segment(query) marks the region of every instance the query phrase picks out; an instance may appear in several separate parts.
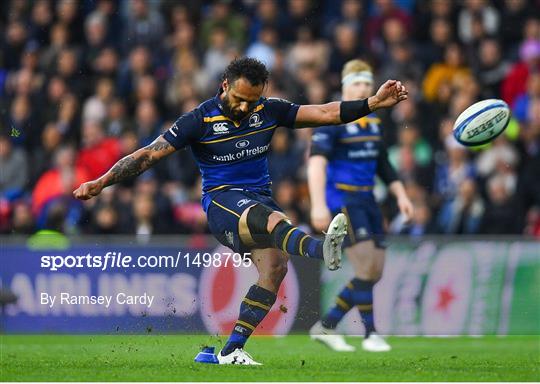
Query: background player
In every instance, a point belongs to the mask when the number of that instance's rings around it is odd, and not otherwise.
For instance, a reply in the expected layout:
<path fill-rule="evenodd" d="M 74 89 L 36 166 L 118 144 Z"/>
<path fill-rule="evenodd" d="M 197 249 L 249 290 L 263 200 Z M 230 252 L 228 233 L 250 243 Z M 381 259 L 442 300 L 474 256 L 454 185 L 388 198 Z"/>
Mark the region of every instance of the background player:
<path fill-rule="evenodd" d="M 310 332 L 312 339 L 321 341 L 335 351 L 355 351 L 354 346 L 347 344 L 343 336 L 336 334 L 334 330 L 339 322 L 349 310 L 356 306 L 360 312 L 365 328 L 365 338 L 361 346 L 368 351 L 389 351 L 390 347 L 385 340 L 376 333 L 373 312 L 373 287 L 380 278 L 383 270 L 385 255 L 383 240 L 383 221 L 373 193 L 376 174 L 382 179 L 396 198 L 400 211 L 408 218 L 412 218 L 413 206 L 406 194 L 403 184 L 399 180 L 388 160 L 378 119 L 375 115 L 371 114 L 346 125 L 323 127 L 314 131 L 308 169 L 309 190 L 312 202 L 311 217 L 314 228 L 321 231 L 325 229 L 330 221 L 331 213 L 342 212 L 346 214 L 349 220 L 349 231 L 345 244 L 345 252 L 349 259 L 356 275 L 343 289 L 336 298 L 336 304 L 322 319 L 313 326 Z M 368 98 L 373 92 L 373 76 L 371 68 L 365 61 L 353 60 L 346 63 L 342 71 L 342 97 L 343 101 Z"/>
<path fill-rule="evenodd" d="M 269 75 L 265 65 L 252 57 L 233 60 L 226 68 L 220 90 L 215 97 L 204 102 L 192 111 L 181 116 L 166 133 L 160 136 L 152 143 L 119 160 L 107 173 L 95 180 L 82 184 L 73 194 L 80 199 L 88 199 L 99 194 L 103 188 L 138 175 L 175 150 L 190 146 L 199 166 L 203 180 L 203 204 L 211 231 L 221 243 L 240 253 L 250 252 L 259 274 L 258 280 L 249 290 L 240 307 L 240 314 L 228 341 L 218 356 L 220 364 L 258 364 L 243 349 L 248 338 L 264 318 L 276 300 L 276 294 L 287 270 L 288 254 L 323 259 L 329 269 L 338 269 L 340 261 L 341 246 L 346 230 L 345 215 L 337 215 L 330 225 L 324 242 L 313 238 L 292 225 L 271 197 L 267 160 L 267 153 L 274 129 L 280 126 L 292 128 L 338 124 L 353 121 L 379 108 L 392 106 L 407 98 L 407 92 L 400 82 L 390 79 L 370 99 L 301 106 L 280 99 L 267 99 L 262 96 Z"/>

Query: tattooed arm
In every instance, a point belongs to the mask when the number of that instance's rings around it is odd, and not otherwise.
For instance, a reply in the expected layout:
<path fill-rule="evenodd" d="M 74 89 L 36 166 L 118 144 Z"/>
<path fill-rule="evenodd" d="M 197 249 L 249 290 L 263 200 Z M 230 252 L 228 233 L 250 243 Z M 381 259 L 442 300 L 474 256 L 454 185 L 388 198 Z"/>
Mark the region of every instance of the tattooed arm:
<path fill-rule="evenodd" d="M 152 166 L 162 158 L 172 153 L 176 150 L 172 145 L 160 135 L 156 140 L 147 146 L 136 151 L 131 154 L 126 156 L 118 161 L 110 170 L 98 179 L 84 183 L 73 192 L 74 197 L 78 199 L 85 200 L 89 199 L 99 194 L 103 188 L 114 184 L 137 176 Z"/>

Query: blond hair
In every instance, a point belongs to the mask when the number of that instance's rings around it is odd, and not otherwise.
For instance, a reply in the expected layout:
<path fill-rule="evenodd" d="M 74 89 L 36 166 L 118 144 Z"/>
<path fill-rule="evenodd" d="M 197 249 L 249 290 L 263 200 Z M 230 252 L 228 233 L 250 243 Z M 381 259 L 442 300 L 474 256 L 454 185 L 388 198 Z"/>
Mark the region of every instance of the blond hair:
<path fill-rule="evenodd" d="M 372 67 L 365 61 L 359 59 L 355 59 L 347 62 L 343 67 L 341 75 L 342 79 L 346 77 L 348 75 L 352 73 L 362 72 L 365 71 L 372 72 Z"/>

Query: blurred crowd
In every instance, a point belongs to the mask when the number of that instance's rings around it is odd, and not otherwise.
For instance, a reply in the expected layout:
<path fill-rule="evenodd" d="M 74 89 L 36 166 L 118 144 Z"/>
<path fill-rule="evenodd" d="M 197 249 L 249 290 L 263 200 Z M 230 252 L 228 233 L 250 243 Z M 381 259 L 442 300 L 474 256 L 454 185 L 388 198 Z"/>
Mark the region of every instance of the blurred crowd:
<path fill-rule="evenodd" d="M 416 207 L 412 223 L 405 222 L 382 184 L 375 191 L 382 205 L 390 234 L 540 234 L 540 2 L 533 0 L 363 0 L 241 0 L 219 1 L 187 0 L 5 0 L 0 3 L 0 109 L 0 233 L 30 234 L 42 228 L 57 229 L 69 234 L 118 234 L 207 233 L 206 219 L 199 202 L 201 190 L 199 173 L 189 151 L 179 151 L 133 181 L 105 189 L 99 197 L 83 203 L 72 198 L 72 191 L 83 181 L 98 177 L 123 156 L 152 141 L 177 118 L 217 92 L 222 71 L 232 58 L 245 55 L 259 58 L 272 70 L 267 94 L 300 103 L 323 103 L 340 98 L 340 72 L 345 61 L 362 57 L 374 65 L 377 84 L 392 77 L 403 81 L 410 91 L 410 99 L 380 114 L 390 158 Z M 309 225 L 305 164 L 312 131 L 278 129 L 275 133 L 269 158 L 275 198 L 294 222 Z M 511 107 L 514 115 L 505 133 L 491 144 L 470 150 L 458 144 L 450 133 L 457 115 L 474 102 L 488 98 L 503 98 Z"/>

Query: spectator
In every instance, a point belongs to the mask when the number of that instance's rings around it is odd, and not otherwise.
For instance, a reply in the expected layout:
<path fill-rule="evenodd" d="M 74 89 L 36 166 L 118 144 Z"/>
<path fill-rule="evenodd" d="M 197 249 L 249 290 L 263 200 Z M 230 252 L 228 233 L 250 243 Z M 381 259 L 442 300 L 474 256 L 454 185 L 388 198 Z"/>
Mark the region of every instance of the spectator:
<path fill-rule="evenodd" d="M 76 50 L 67 48 L 61 51 L 58 56 L 56 66 L 57 70 L 56 71 L 58 76 L 64 80 L 66 84 L 69 84 L 69 89 L 74 93 L 80 95 L 86 95 L 88 90 L 87 86 L 88 86 L 80 75 L 79 69 L 80 67 L 79 60 Z"/>
<path fill-rule="evenodd" d="M 321 40 L 316 39 L 312 28 L 308 26 L 303 26 L 297 29 L 297 38 L 295 42 L 291 44 L 286 57 L 287 67 L 291 72 L 296 72 L 301 67 L 308 65 L 315 65 L 321 73 L 326 69 L 329 51 L 328 50 L 329 48 L 327 43 Z M 272 76 L 275 76 L 276 69 L 275 66 L 272 72 Z"/>
<path fill-rule="evenodd" d="M 425 68 L 429 68 L 433 64 L 437 62 L 442 62 L 444 59 L 444 55 L 446 48 L 454 39 L 454 31 L 449 19 L 439 17 L 432 20 L 429 29 L 429 40 L 424 43 L 418 51 L 419 58 Z"/>
<path fill-rule="evenodd" d="M 407 79 L 413 82 L 417 83 L 421 80 L 423 72 L 421 65 L 415 58 L 415 51 L 410 43 L 406 42 L 397 42 L 388 46 L 389 50 L 389 54 L 387 59 L 383 64 L 378 76 L 381 82 L 386 81 L 382 79 L 394 78 Z"/>
<path fill-rule="evenodd" d="M 133 218 L 131 231 L 136 234 L 139 241 L 145 242 L 149 240 L 150 235 L 158 233 L 163 233 L 165 229 L 162 222 L 156 213 L 154 201 L 149 195 L 138 195 L 134 198 L 132 210 Z"/>
<path fill-rule="evenodd" d="M 392 146 L 388 149 L 389 161 L 398 172 L 400 176 L 403 180 L 422 181 L 429 186 L 429 174 L 432 156 L 432 150 L 429 144 L 420 135 L 418 128 L 414 125 L 409 125 L 401 128 L 399 132 L 398 144 Z"/>
<path fill-rule="evenodd" d="M 89 68 L 93 67 L 95 61 L 103 49 L 106 47 L 107 43 L 106 39 L 108 30 L 108 26 L 106 18 L 100 12 L 94 12 L 88 16 L 85 22 L 85 33 L 86 43 L 84 55 L 84 64 Z"/>
<path fill-rule="evenodd" d="M 116 138 L 106 137 L 101 123 L 91 120 L 89 120 L 83 123 L 82 142 L 82 148 L 78 153 L 76 162 L 77 166 L 85 170 L 90 179 L 95 179 L 99 177 L 109 169 L 116 161 L 120 159 L 120 144 Z"/>
<path fill-rule="evenodd" d="M 159 114 L 154 103 L 150 101 L 144 101 L 137 105 L 136 111 L 135 130 L 139 139 L 140 146 L 144 146 L 150 144 L 159 133 L 160 125 Z"/>
<path fill-rule="evenodd" d="M 388 20 L 392 19 L 396 22 L 393 22 L 394 25 L 401 25 L 405 36 L 411 29 L 412 24 L 410 15 L 406 12 L 398 7 L 393 0 L 375 0 L 375 15 L 369 19 L 366 32 L 366 39 L 371 50 L 375 52 L 380 52 L 378 46 L 380 46 L 380 39 L 385 25 Z"/>
<path fill-rule="evenodd" d="M 93 120 L 100 123 L 104 121 L 107 115 L 107 108 L 114 94 L 114 84 L 109 78 L 102 78 L 97 81 L 94 95 L 88 98 L 83 107 L 82 117 L 83 121 Z"/>
<path fill-rule="evenodd" d="M 125 24 L 124 49 L 129 52 L 133 47 L 142 45 L 153 49 L 156 54 L 160 54 L 161 43 L 165 34 L 163 18 L 160 13 L 150 7 L 149 2 L 142 0 L 132 0 L 128 2 L 129 8 L 129 13 Z"/>
<path fill-rule="evenodd" d="M 82 44 L 84 40 L 83 37 L 83 29 L 84 23 L 79 12 L 79 3 L 71 0 L 59 0 L 53 3 L 56 5 L 56 15 L 59 23 L 67 27 L 70 32 L 70 43 L 75 44 Z M 100 1 L 100 3 L 105 3 L 105 1 Z M 98 4 L 98 8 L 102 5 Z"/>
<path fill-rule="evenodd" d="M 35 150 L 33 152 L 31 160 L 32 166 L 30 170 L 30 185 L 34 185 L 40 175 L 53 167 L 54 155 L 59 148 L 62 142 L 62 134 L 56 123 L 50 121 L 45 127 L 41 136 L 41 141 L 42 145 Z"/>
<path fill-rule="evenodd" d="M 0 198 L 5 198 L 12 200 L 23 194 L 26 185 L 28 181 L 28 161 L 26 152 L 20 148 L 13 148 L 8 136 L 4 134 L 0 134 Z"/>
<path fill-rule="evenodd" d="M 116 78 L 118 74 L 119 64 L 119 58 L 116 50 L 111 47 L 103 47 L 97 54 L 94 60 L 87 64 L 91 67 L 89 67 L 89 71 L 98 77 L 103 77 Z"/>
<path fill-rule="evenodd" d="M 482 151 L 476 159 L 476 166 L 479 176 L 486 178 L 493 176 L 496 173 L 504 174 L 509 172 L 513 174 L 513 172 L 517 167 L 519 159 L 519 155 L 515 148 L 514 148 L 503 136 L 494 141 L 492 146 Z M 513 191 L 515 188 L 515 174 L 512 182 L 510 182 Z"/>
<path fill-rule="evenodd" d="M 513 190 L 509 188 L 504 177 L 500 175 L 489 178 L 488 185 L 488 201 L 480 228 L 480 233 L 491 234 L 515 234 L 521 232 L 521 228 L 518 215 L 516 215 L 517 209 L 517 205 L 514 199 L 512 198 Z"/>
<path fill-rule="evenodd" d="M 275 50 L 278 42 L 278 38 L 277 31 L 272 28 L 268 27 L 263 27 L 260 31 L 257 40 L 247 48 L 246 54 L 247 56 L 256 57 L 260 60 L 267 66 L 269 70 L 272 70 L 275 62 Z"/>
<path fill-rule="evenodd" d="M 451 201 L 455 199 L 458 193 L 461 184 L 468 180 L 472 183 L 475 172 L 473 165 L 469 162 L 466 150 L 462 145 L 458 144 L 452 136 L 448 136 L 445 140 L 446 156 L 446 160 L 442 162 L 437 166 L 434 184 L 436 196 L 443 201 Z"/>
<path fill-rule="evenodd" d="M 80 123 L 79 125 L 80 117 L 79 106 L 77 97 L 71 93 L 67 93 L 61 98 L 58 111 L 56 115 L 56 122 L 57 128 L 62 135 L 63 142 L 70 142 L 68 141 L 79 143 L 80 141 Z"/>
<path fill-rule="evenodd" d="M 432 1 L 426 1 L 416 2 L 417 8 L 414 19 L 414 23 L 413 27 L 415 40 L 424 43 L 433 38 L 433 30 L 432 28 L 434 21 L 445 21 L 449 27 L 451 23 L 455 24 L 455 13 L 456 3 L 451 0 L 436 0 Z"/>
<path fill-rule="evenodd" d="M 100 205 L 93 211 L 92 216 L 92 221 L 91 232 L 98 234 L 104 234 L 111 235 L 116 234 L 123 233 L 120 223 L 119 215 L 118 211 L 113 205 L 108 204 L 106 205 Z"/>
<path fill-rule="evenodd" d="M 432 219 L 432 214 L 428 205 L 424 202 L 419 202 L 414 204 L 414 214 L 410 223 L 406 222 L 404 217 L 400 214 L 394 218 L 390 225 L 389 232 L 394 234 L 409 235 L 415 237 L 420 237 L 431 234 L 436 233 Z"/>
<path fill-rule="evenodd" d="M 152 72 L 151 64 L 151 55 L 147 48 L 143 46 L 136 46 L 129 54 L 128 62 L 123 65 L 118 76 L 118 90 L 120 95 L 127 98 L 131 95 L 135 88 L 135 85 L 139 78 L 147 74 Z"/>
<path fill-rule="evenodd" d="M 11 106 L 10 112 L 7 123 L 13 133 L 12 136 L 12 140 L 16 145 L 24 144 L 27 148 L 31 148 L 37 145 L 35 136 L 39 136 L 39 128 L 32 117 L 32 111 L 29 98 L 24 96 L 17 96 L 14 100 Z"/>
<path fill-rule="evenodd" d="M 308 24 L 312 26 L 318 31 L 320 28 L 320 23 L 317 6 L 317 3 L 309 0 L 287 0 L 286 24 L 280 29 L 281 33 L 280 37 L 282 41 L 287 44 L 291 43 L 297 35 L 299 29 Z"/>
<path fill-rule="evenodd" d="M 236 47 L 232 44 L 229 43 L 229 38 L 227 30 L 224 28 L 216 26 L 211 30 L 209 40 L 209 46 L 205 54 L 203 69 L 212 83 L 217 85 L 221 78 L 221 76 L 230 58 L 236 53 Z"/>
<path fill-rule="evenodd" d="M 527 81 L 530 73 L 537 72 L 540 68 L 540 37 L 534 40 L 529 40 L 522 43 L 520 50 L 520 57 L 521 61 L 513 65 L 508 74 L 503 81 L 501 92 L 502 97 L 510 106 L 514 105 L 517 97 L 521 94 L 525 93 Z"/>
<path fill-rule="evenodd" d="M 41 217 L 44 222 L 46 215 L 44 209 L 46 205 L 56 198 L 63 196 L 71 196 L 71 192 L 75 187 L 91 179 L 86 170 L 80 166 L 75 165 L 75 152 L 73 148 L 66 146 L 58 149 L 55 154 L 54 163 L 54 167 L 41 175 L 36 184 L 32 193 L 32 211 L 35 217 Z"/>
<path fill-rule="evenodd" d="M 245 21 L 235 13 L 231 11 L 231 7 L 227 2 L 221 1 L 217 1 L 209 7 L 209 11 L 204 20 L 201 29 L 201 41 L 204 48 L 209 47 L 211 44 L 212 34 L 215 28 L 222 28 L 234 46 L 243 47 L 245 42 Z"/>
<path fill-rule="evenodd" d="M 334 40 L 330 54 L 330 60 L 328 69 L 330 77 L 330 82 L 333 88 L 337 89 L 339 85 L 340 73 L 344 63 L 357 57 L 360 55 L 360 47 L 357 32 L 355 29 L 354 25 L 342 23 L 342 24 L 337 25 L 334 31 Z"/>
<path fill-rule="evenodd" d="M 478 193 L 476 187 L 476 182 L 472 179 L 465 179 L 459 186 L 459 191 L 455 199 L 447 202 L 443 205 L 438 218 L 438 224 L 441 231 L 446 234 L 474 234 L 478 233 L 485 210 L 484 203 Z"/>
<path fill-rule="evenodd" d="M 500 27 L 500 31 L 502 35 L 504 47 L 512 52 L 516 42 L 522 40 L 522 30 L 515 26 L 521 26 L 526 24 L 527 19 L 532 12 L 532 7 L 529 1 L 525 0 L 505 0 L 501 15 L 501 19 L 503 22 Z"/>
<path fill-rule="evenodd" d="M 200 57 L 199 47 L 196 43 L 195 36 L 195 28 L 188 20 L 177 24 L 175 28 L 174 32 L 169 44 L 174 52 L 171 52 L 171 56 L 177 56 L 184 53 L 193 53 Z"/>
<path fill-rule="evenodd" d="M 538 238 L 540 238 L 540 208 L 534 208 L 529 211 L 529 212 L 527 216 L 527 225 L 525 231 L 526 234 Z"/>
<path fill-rule="evenodd" d="M 469 69 L 465 66 L 461 49 L 458 44 L 454 43 L 447 46 L 445 53 L 444 62 L 434 63 L 429 69 L 424 79 L 423 86 L 424 96 L 427 101 L 432 102 L 441 100 L 441 90 L 443 86 L 448 85 L 455 81 L 459 76 L 463 76 L 469 74 Z"/>
<path fill-rule="evenodd" d="M 462 9 L 459 14 L 458 25 L 459 36 L 461 41 L 467 44 L 477 40 L 485 34 L 492 35 L 498 30 L 499 24 L 499 15 L 496 9 L 490 5 L 487 0 L 465 0 L 465 8 Z"/>
<path fill-rule="evenodd" d="M 4 52 L 3 58 L 4 64 L 6 69 L 10 70 L 19 68 L 20 64 L 21 54 L 23 51 L 26 41 L 28 37 L 26 28 L 20 20 L 14 19 L 8 23 L 6 30 L 6 40 L 3 48 Z"/>
<path fill-rule="evenodd" d="M 352 25 L 357 32 L 361 35 L 365 26 L 365 6 L 364 2 L 353 0 L 343 0 L 341 3 L 340 12 L 339 16 L 324 24 L 324 34 L 327 38 L 331 38 L 333 31 L 337 24 L 345 24 Z"/>
<path fill-rule="evenodd" d="M 282 50 L 276 50 L 274 68 L 270 76 L 268 86 L 264 93 L 267 95 L 272 95 L 290 100 L 292 95 L 297 95 L 302 92 L 302 88 L 298 81 L 297 77 L 293 75 L 287 66 L 286 59 Z"/>
<path fill-rule="evenodd" d="M 68 47 L 70 36 L 68 28 L 63 24 L 57 23 L 51 28 L 50 39 L 50 43 L 41 55 L 40 65 L 42 69 L 49 70 L 57 62 L 57 58 L 60 52 Z"/>
<path fill-rule="evenodd" d="M 35 232 L 35 224 L 30 205 L 22 201 L 18 201 L 13 204 L 12 215 L 11 220 L 12 234 L 25 235 L 29 235 Z"/>
<path fill-rule="evenodd" d="M 121 99 L 117 98 L 113 98 L 107 106 L 107 116 L 104 124 L 106 132 L 108 136 L 113 136 L 117 137 L 121 135 L 130 129 L 130 122 L 128 118 L 125 103 Z"/>
<path fill-rule="evenodd" d="M 249 43 L 256 41 L 258 35 L 263 26 L 273 27 L 279 31 L 281 31 L 283 27 L 287 22 L 279 8 L 279 2 L 272 0 L 260 0 L 257 4 L 256 12 L 250 24 L 249 37 Z"/>
<path fill-rule="evenodd" d="M 5 77 L 5 93 L 10 96 L 23 96 L 32 99 L 36 98 L 44 83 L 44 81 L 38 77 L 28 68 L 23 68 L 13 72 Z"/>
<path fill-rule="evenodd" d="M 50 27 L 53 19 L 53 14 L 48 1 L 44 0 L 39 0 L 34 3 L 32 8 L 30 18 L 30 38 L 34 40 L 43 45 L 50 43 L 48 40 Z"/>
<path fill-rule="evenodd" d="M 481 91 L 481 96 L 483 99 L 500 97 L 500 88 L 505 77 L 510 69 L 510 63 L 502 57 L 501 48 L 498 42 L 495 39 L 489 38 L 481 41 L 479 48 L 479 59 L 475 66 L 475 77 L 478 79 Z"/>
<path fill-rule="evenodd" d="M 521 122 L 526 122 L 528 119 L 528 114 L 532 101 L 536 100 L 540 100 L 540 73 L 533 73 L 528 76 L 527 85 L 527 91 L 519 95 L 518 95 L 512 107 L 512 111 L 514 116 Z"/>

